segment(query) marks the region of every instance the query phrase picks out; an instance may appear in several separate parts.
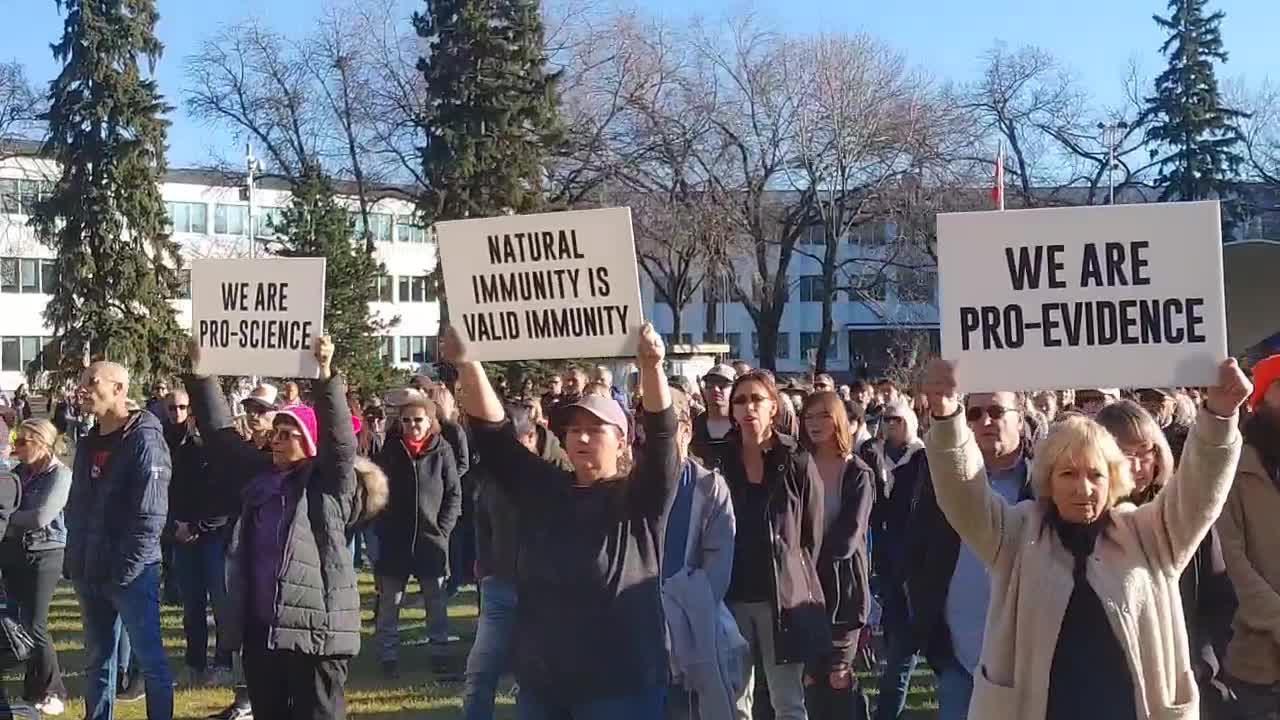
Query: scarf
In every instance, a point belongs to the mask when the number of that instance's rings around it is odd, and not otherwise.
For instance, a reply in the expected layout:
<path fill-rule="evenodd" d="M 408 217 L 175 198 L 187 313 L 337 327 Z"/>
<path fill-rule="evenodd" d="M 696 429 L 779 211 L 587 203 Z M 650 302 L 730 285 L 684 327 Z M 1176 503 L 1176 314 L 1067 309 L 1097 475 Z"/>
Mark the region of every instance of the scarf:
<path fill-rule="evenodd" d="M 1111 519 L 1109 511 L 1093 523 L 1083 524 L 1069 522 L 1062 519 L 1055 506 L 1051 505 L 1048 517 L 1051 526 L 1057 533 L 1064 546 L 1072 555 L 1074 560 L 1073 577 L 1077 583 L 1084 582 L 1088 559 L 1095 549 L 1097 539 L 1109 524 Z"/>
<path fill-rule="evenodd" d="M 411 457 L 415 459 L 422 457 L 425 453 L 429 442 L 432 436 L 429 433 L 420 440 L 416 441 L 402 435 L 401 438 L 403 444 Z"/>

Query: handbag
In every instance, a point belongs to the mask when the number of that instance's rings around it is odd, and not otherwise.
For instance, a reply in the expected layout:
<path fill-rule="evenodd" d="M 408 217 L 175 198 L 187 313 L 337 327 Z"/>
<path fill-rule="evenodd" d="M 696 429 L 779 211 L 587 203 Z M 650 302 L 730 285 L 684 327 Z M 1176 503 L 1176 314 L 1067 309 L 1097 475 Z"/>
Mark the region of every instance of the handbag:
<path fill-rule="evenodd" d="M 35 641 L 22 625 L 8 616 L 0 617 L 0 633 L 3 637 L 0 643 L 0 668 L 9 668 L 26 662 L 31 655 L 35 648 Z"/>

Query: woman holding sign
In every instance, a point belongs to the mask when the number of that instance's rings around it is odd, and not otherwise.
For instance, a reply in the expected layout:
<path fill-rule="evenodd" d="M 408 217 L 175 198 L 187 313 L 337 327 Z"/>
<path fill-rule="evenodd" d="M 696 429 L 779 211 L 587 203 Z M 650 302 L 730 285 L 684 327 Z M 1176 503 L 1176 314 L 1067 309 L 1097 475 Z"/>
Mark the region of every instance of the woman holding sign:
<path fill-rule="evenodd" d="M 531 453 L 515 436 L 501 403 L 479 362 L 467 362 L 464 343 L 454 328 L 445 331 L 441 355 L 459 371 L 461 406 L 470 419 L 477 448 L 496 490 L 506 494 L 519 511 L 519 560 L 516 567 L 517 597 L 515 672 L 520 685 L 518 716 L 521 720 L 566 719 L 573 720 L 658 720 L 662 717 L 669 673 L 665 648 L 665 623 L 658 589 L 662 539 L 671 500 L 681 469 L 676 440 L 676 420 L 663 367 L 664 345 L 650 324 L 641 330 L 637 360 L 643 391 L 643 422 L 647 439 L 637 463 L 630 462 L 626 415 L 614 400 L 587 395 L 562 408 L 567 452 L 574 470 L 565 471 Z"/>
<path fill-rule="evenodd" d="M 225 477 L 243 484 L 239 517 L 227 551 L 227 628 L 218 628 L 242 648 L 242 659 L 254 716 L 292 720 L 325 720 L 345 717 L 344 690 L 348 661 L 360 651 L 360 598 L 346 534 L 362 514 L 377 510 L 375 496 L 386 502 L 386 479 L 370 462 L 357 472 L 356 441 L 342 377 L 332 371 L 333 345 L 326 336 L 313 344 L 321 375 L 312 388 L 316 408 L 298 405 L 275 413 L 269 456 L 240 439 L 220 395 L 218 378 L 209 376 L 187 379 L 198 428 L 212 456 L 221 461 Z M 199 346 L 191 346 L 193 367 L 199 368 Z"/>
<path fill-rule="evenodd" d="M 952 364 L 936 360 L 928 369 L 925 387 L 935 419 L 926 443 L 937 502 L 961 538 L 990 569 L 992 586 L 1007 589 L 992 596 L 969 715 L 975 718 L 1024 718 L 1114 720 L 1200 717 L 1200 701 L 1190 661 L 1178 579 L 1223 508 L 1240 454 L 1238 408 L 1250 394 L 1250 384 L 1233 360 L 1226 360 L 1188 441 L 1181 465 L 1160 493 L 1140 508 L 1122 500 L 1134 489 L 1130 462 L 1109 432 L 1088 417 L 1073 416 L 1056 424 L 1036 452 L 1030 476 L 1036 498 L 1010 507 L 990 488 L 979 449 L 962 413 Z"/>

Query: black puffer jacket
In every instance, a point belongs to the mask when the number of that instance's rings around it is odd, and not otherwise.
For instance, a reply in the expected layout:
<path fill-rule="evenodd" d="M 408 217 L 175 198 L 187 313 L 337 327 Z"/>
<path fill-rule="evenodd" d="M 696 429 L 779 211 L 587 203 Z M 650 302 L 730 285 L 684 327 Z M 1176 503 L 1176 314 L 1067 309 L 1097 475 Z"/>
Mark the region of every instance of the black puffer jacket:
<path fill-rule="evenodd" d="M 447 575 L 449 538 L 461 514 L 462 496 L 453 447 L 439 433 L 430 438 L 422 457 L 412 458 L 399 435 L 392 438 L 374 460 L 388 477 L 390 488 L 389 509 L 373 524 L 380 544 L 374 571 L 381 576 L 406 578 L 412 573 L 421 572 L 428 576 L 441 577 Z"/>
<path fill-rule="evenodd" d="M 318 456 L 295 465 L 286 480 L 289 496 L 296 504 L 287 532 L 275 596 L 275 623 L 268 629 L 267 648 L 320 656 L 354 656 L 360 651 L 360 604 L 355 572 L 347 544 L 347 528 L 360 516 L 355 440 L 343 377 L 336 375 L 328 381 L 317 381 L 313 387 L 318 426 L 316 441 Z M 227 408 L 220 396 L 216 377 L 186 380 L 200 431 L 220 470 L 242 482 L 272 470 L 270 458 L 243 441 L 235 431 Z M 248 517 L 242 506 L 241 516 L 232 535 L 227 554 L 227 637 L 236 642 L 243 641 L 248 598 L 249 548 L 243 544 Z"/>
<path fill-rule="evenodd" d="M 184 424 L 165 427 L 165 438 L 170 450 L 173 466 L 173 473 L 170 485 L 169 523 L 168 532 L 172 534 L 178 521 L 190 524 L 193 530 L 203 534 L 218 532 L 227 526 L 230 519 L 239 512 L 238 494 L 228 491 L 226 482 L 219 473 L 212 473 L 204 441 L 194 429 Z"/>
<path fill-rule="evenodd" d="M 871 469 L 855 455 L 846 466 L 841 485 L 841 507 L 833 524 L 824 534 L 817 564 L 817 571 L 831 624 L 834 643 L 832 648 L 838 648 L 840 657 L 831 659 L 851 663 L 854 647 L 850 641 L 851 635 L 866 624 L 870 602 L 870 564 L 867 547 L 868 528 L 875 497 L 875 490 Z"/>

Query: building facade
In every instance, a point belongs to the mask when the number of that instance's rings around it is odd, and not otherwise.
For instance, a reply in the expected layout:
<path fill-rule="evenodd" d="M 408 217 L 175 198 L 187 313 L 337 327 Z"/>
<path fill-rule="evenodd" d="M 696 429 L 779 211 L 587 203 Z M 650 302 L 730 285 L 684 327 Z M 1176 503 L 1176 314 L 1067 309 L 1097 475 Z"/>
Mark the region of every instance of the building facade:
<path fill-rule="evenodd" d="M 42 315 L 55 281 L 52 250 L 38 241 L 28 223 L 33 205 L 49 192 L 56 168 L 48 161 L 29 155 L 16 155 L 0 161 L 0 390 L 10 392 L 27 381 L 27 370 L 53 335 Z M 432 235 L 417 221 L 413 204 L 400 193 L 382 193 L 372 205 L 369 223 L 375 242 L 375 253 L 386 269 L 369 304 L 378 318 L 396 323 L 385 335 L 383 353 L 394 365 L 412 370 L 434 361 L 440 320 L 439 304 L 427 279 L 438 259 Z M 271 222 L 290 201 L 287 183 L 270 177 L 255 183 L 253 220 L 242 178 L 201 170 L 174 170 L 167 173 L 160 188 L 167 207 L 172 233 L 186 259 L 264 257 L 274 236 Z M 173 301 L 180 323 L 190 328 L 191 302 L 186 291 Z M 343 195 L 356 228 L 352 239 L 364 236 L 354 197 Z M 351 193 L 349 185 L 339 184 L 339 192 Z M 257 242 L 251 242 L 251 226 Z"/>

